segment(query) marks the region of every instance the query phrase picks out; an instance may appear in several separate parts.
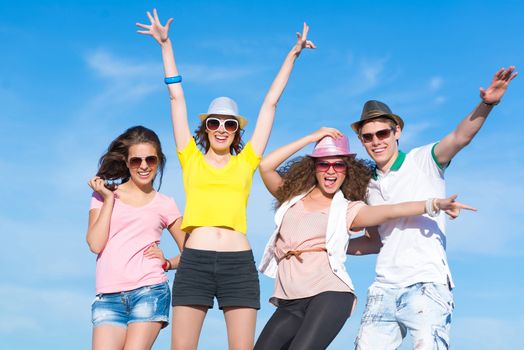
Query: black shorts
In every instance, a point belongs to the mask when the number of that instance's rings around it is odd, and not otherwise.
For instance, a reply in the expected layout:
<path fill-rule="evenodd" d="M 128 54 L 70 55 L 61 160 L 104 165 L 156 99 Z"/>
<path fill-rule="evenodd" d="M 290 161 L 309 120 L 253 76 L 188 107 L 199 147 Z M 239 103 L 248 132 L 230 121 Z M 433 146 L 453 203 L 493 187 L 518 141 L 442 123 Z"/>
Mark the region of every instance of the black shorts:
<path fill-rule="evenodd" d="M 232 252 L 221 252 L 184 248 L 173 284 L 172 306 L 193 305 L 213 307 L 215 295 L 218 301 L 219 308 L 230 307 L 243 307 L 260 309 L 260 291 L 258 273 L 251 250 Z"/>

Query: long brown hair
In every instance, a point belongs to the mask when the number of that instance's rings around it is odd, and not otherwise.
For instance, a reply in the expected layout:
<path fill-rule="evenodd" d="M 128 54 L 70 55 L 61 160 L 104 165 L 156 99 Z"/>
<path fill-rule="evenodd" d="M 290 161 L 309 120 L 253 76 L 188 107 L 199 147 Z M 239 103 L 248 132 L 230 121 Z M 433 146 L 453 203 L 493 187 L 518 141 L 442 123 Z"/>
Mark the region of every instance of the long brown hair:
<path fill-rule="evenodd" d="M 206 154 L 210 147 L 210 143 L 208 134 L 206 131 L 206 117 L 195 131 L 195 135 L 194 137 L 196 144 L 202 147 L 205 151 Z M 244 132 L 244 129 L 239 128 L 236 132 L 232 143 L 230 147 L 230 153 L 238 155 L 240 153 L 244 146 L 242 139 L 242 136 Z M 210 115 L 207 117 L 217 117 L 217 115 Z M 219 115 L 218 117 L 223 117 L 223 115 Z M 235 118 L 232 115 L 231 118 Z"/>
<path fill-rule="evenodd" d="M 107 150 L 99 160 L 99 168 L 96 175 L 104 179 L 121 179 L 123 183 L 130 178 L 130 173 L 126 163 L 128 156 L 130 147 L 137 144 L 144 143 L 150 144 L 155 148 L 159 162 L 157 175 L 160 174 L 158 190 L 161 187 L 166 158 L 162 151 L 160 140 L 155 132 L 142 126 L 135 126 L 128 129 L 122 134 L 112 141 Z"/>
<path fill-rule="evenodd" d="M 314 158 L 307 156 L 303 157 L 297 157 L 289 161 L 283 166 L 277 170 L 283 180 L 283 184 L 279 189 L 276 196 L 276 208 L 280 207 L 284 202 L 307 191 L 318 184 L 315 174 L 315 162 Z M 346 163 L 347 167 L 346 176 L 340 188 L 346 199 L 353 201 L 360 200 L 364 200 L 367 192 L 367 187 L 372 175 L 372 168 L 370 162 L 352 157 L 346 156 L 339 157 Z"/>

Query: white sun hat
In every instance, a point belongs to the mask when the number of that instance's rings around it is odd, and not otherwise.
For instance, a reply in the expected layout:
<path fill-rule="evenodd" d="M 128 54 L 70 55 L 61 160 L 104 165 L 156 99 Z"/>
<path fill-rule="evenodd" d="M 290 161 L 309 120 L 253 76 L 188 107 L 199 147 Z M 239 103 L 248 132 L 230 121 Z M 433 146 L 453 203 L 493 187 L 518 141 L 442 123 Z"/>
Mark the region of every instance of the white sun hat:
<path fill-rule="evenodd" d="M 207 112 L 199 115 L 200 119 L 202 122 L 211 115 L 218 115 L 231 116 L 237 119 L 239 123 L 239 126 L 242 130 L 247 124 L 247 120 L 243 116 L 239 115 L 237 103 L 232 99 L 228 97 L 218 97 L 213 100 L 210 104 Z"/>

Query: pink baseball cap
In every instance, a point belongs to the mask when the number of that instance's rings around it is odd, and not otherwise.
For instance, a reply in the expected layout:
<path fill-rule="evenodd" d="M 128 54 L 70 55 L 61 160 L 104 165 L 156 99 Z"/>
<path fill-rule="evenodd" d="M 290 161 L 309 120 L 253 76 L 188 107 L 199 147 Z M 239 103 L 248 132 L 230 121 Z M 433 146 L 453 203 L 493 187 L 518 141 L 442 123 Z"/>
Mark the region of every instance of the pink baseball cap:
<path fill-rule="evenodd" d="M 356 153 L 350 153 L 349 142 L 347 136 L 343 135 L 343 136 L 336 138 L 329 136 L 324 136 L 321 140 L 317 142 L 314 148 L 313 153 L 309 154 L 310 157 L 316 158 L 334 156 L 356 156 Z"/>

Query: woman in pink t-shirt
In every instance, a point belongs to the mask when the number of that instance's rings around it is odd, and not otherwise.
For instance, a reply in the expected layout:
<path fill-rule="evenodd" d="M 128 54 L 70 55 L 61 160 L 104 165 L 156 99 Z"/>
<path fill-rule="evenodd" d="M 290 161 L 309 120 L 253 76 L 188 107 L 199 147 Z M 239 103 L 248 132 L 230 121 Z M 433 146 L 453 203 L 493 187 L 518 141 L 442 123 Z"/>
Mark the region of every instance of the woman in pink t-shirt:
<path fill-rule="evenodd" d="M 165 271 L 178 266 L 178 257 L 166 260 L 158 247 L 163 229 L 168 229 L 181 251 L 186 234 L 180 230 L 181 215 L 174 200 L 154 190 L 153 185 L 156 175 L 160 172 L 160 187 L 166 159 L 162 151 L 158 136 L 151 130 L 139 125 L 129 129 L 112 141 L 106 153 L 100 158 L 98 173 L 88 183 L 93 192 L 89 214 L 89 225 L 86 239 L 91 251 L 97 255 L 96 270 L 96 297 L 92 307 L 93 337 L 93 349 L 124 349 L 131 344 L 138 349 L 150 349 L 160 330 L 168 324 L 170 293 Z"/>
<path fill-rule="evenodd" d="M 260 271 L 276 279 L 274 295 L 269 299 L 277 308 L 258 338 L 254 350 L 271 349 L 325 349 L 337 335 L 352 311 L 355 300 L 353 284 L 344 264 L 351 231 L 364 227 L 377 225 L 394 218 L 425 214 L 428 207 L 430 216 L 442 209 L 456 217 L 461 208 L 471 208 L 455 201 L 455 197 L 370 207 L 364 203 L 367 185 L 372 175 L 372 169 L 361 160 L 355 160 L 355 154 L 350 152 L 348 138 L 335 129 L 323 128 L 315 132 L 278 149 L 267 156 L 260 162 L 260 174 L 267 188 L 277 200 L 277 210 L 275 216 L 276 228 L 266 247 L 260 266 Z M 290 161 L 281 169 L 276 169 L 289 157 L 312 142 L 317 142 L 313 154 Z"/>

